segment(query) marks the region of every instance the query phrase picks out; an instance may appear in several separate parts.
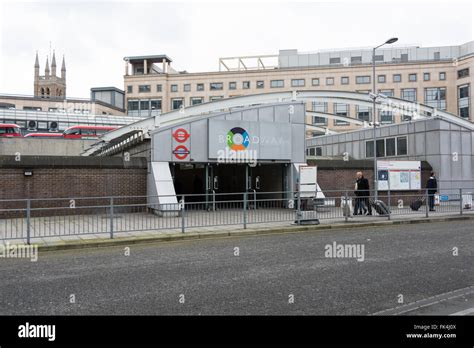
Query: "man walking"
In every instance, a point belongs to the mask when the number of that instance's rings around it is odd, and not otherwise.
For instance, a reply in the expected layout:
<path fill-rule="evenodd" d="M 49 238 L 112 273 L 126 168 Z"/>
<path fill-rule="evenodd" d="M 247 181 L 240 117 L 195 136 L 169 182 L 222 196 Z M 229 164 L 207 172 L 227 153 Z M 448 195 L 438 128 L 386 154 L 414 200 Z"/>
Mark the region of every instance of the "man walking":
<path fill-rule="evenodd" d="M 356 213 L 363 215 L 367 214 L 368 215 L 372 215 L 372 211 L 371 206 L 369 200 L 370 192 L 370 188 L 368 180 L 364 177 L 362 172 L 358 171 L 356 175 L 357 175 L 356 186 L 356 191 L 355 193 L 357 197 L 356 200 L 356 204 L 357 210 L 355 209 L 354 215 L 358 215 Z"/>
<path fill-rule="evenodd" d="M 437 191 L 437 182 L 434 171 L 432 171 L 431 174 L 430 178 L 428 179 L 426 187 L 428 191 L 429 209 L 431 211 L 435 211 L 434 206 L 434 196 Z"/>

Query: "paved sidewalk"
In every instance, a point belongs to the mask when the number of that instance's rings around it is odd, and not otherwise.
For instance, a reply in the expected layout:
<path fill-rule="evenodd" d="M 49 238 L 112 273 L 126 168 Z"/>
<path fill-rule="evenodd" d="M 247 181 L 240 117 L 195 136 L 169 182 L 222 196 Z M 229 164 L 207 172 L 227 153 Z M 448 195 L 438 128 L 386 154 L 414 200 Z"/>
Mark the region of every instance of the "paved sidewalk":
<path fill-rule="evenodd" d="M 296 215 L 294 210 L 286 209 L 264 209 L 248 210 L 246 215 L 247 229 L 243 227 L 243 211 L 238 209 L 215 211 L 195 211 L 185 212 L 185 233 L 182 233 L 181 223 L 184 217 L 176 215 L 163 217 L 148 213 L 124 213 L 115 215 L 113 225 L 113 241 L 135 239 L 139 240 L 154 239 L 168 240 L 208 236 L 228 235 L 233 233 L 244 234 L 260 233 L 301 228 L 295 222 Z M 73 215 L 42 217 L 31 218 L 31 243 L 46 246 L 69 245 L 76 243 L 86 243 L 111 240 L 110 217 L 104 214 L 97 215 Z M 363 223 L 368 225 L 423 221 L 427 220 L 424 207 L 418 212 L 413 212 L 409 209 L 400 209 L 392 208 L 392 214 L 389 221 L 387 216 L 353 216 L 348 218 L 346 223 L 341 208 L 325 207 L 316 213 L 320 220 L 320 226 L 305 226 L 304 229 L 358 226 Z M 26 243 L 26 218 L 21 218 L 0 220 L 0 243 L 21 244 Z M 443 206 L 436 212 L 429 212 L 428 220 L 437 219 L 470 217 L 474 218 L 474 210 L 464 210 L 461 216 L 458 206 Z"/>

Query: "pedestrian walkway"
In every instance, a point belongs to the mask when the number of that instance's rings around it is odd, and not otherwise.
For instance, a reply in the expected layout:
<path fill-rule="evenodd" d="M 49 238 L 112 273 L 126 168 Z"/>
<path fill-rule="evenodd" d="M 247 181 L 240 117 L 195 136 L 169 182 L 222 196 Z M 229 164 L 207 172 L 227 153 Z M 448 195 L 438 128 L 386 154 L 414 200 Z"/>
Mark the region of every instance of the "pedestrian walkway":
<path fill-rule="evenodd" d="M 183 214 L 176 212 L 161 216 L 145 212 L 129 213 L 122 213 L 114 215 L 112 220 L 108 214 L 67 215 L 36 217 L 30 217 L 30 242 L 46 245 L 65 241 L 115 238 L 175 235 L 179 233 L 214 233 L 224 231 L 237 231 L 246 228 L 272 229 L 295 225 L 297 218 L 296 210 L 291 209 L 252 209 L 244 211 L 240 209 L 227 209 L 212 211 L 187 211 Z M 344 217 L 342 208 L 336 207 L 320 207 L 319 211 L 311 212 L 310 217 L 317 217 L 323 225 L 346 223 L 364 223 L 386 221 L 390 219 L 394 221 L 413 220 L 418 220 L 426 218 L 426 209 L 421 209 L 417 213 L 405 208 L 392 208 L 391 216 L 368 215 Z M 27 242 L 28 226 L 26 218 L 0 219 L 0 243 L 22 244 Z M 459 206 L 454 206 L 449 208 L 445 207 L 440 211 L 434 212 L 429 212 L 429 217 L 461 216 Z M 474 216 L 474 210 L 463 210 L 463 214 Z"/>

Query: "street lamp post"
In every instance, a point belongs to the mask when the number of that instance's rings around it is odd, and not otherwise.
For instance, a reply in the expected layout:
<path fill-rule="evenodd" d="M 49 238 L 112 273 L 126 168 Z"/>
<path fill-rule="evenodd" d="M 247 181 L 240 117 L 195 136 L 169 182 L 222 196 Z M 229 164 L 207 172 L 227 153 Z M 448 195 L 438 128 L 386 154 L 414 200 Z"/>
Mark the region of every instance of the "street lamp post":
<path fill-rule="evenodd" d="M 391 44 L 399 40 L 397 38 L 391 38 L 380 45 L 373 48 L 372 61 L 372 80 L 373 84 L 372 88 L 373 110 L 372 108 L 373 117 L 372 115 L 373 127 L 373 149 L 374 167 L 373 165 L 374 171 L 374 199 L 376 200 L 378 196 L 378 192 L 377 181 L 378 181 L 376 149 L 376 100 L 377 96 L 376 87 L 376 72 L 375 55 L 376 49 L 386 44 Z"/>

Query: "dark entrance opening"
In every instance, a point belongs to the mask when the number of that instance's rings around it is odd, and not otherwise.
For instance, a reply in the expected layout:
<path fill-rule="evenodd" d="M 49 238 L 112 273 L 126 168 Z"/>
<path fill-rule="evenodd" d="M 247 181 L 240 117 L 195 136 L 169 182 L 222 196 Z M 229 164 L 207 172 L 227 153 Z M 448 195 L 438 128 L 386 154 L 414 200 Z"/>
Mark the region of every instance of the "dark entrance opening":
<path fill-rule="evenodd" d="M 261 200 L 280 199 L 284 196 L 283 192 L 289 190 L 288 179 L 288 165 L 280 163 L 261 163 L 252 168 L 249 164 L 203 163 L 171 163 L 171 170 L 177 196 L 186 195 L 186 202 L 243 201 L 243 193 L 247 192 L 249 201 Z"/>

